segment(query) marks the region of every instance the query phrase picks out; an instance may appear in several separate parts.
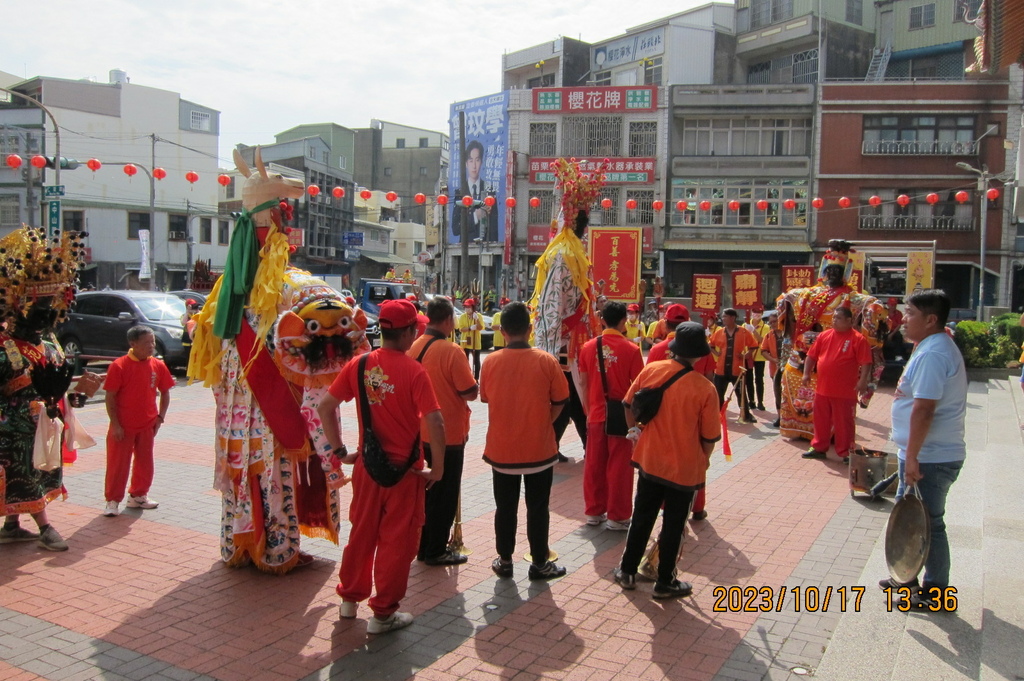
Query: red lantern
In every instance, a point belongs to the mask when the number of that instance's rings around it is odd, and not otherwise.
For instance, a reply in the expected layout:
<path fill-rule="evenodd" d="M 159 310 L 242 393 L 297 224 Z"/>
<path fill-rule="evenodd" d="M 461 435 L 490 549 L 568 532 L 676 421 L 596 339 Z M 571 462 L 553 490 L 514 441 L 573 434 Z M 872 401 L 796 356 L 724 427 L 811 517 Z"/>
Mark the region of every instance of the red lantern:
<path fill-rule="evenodd" d="M 844 209 L 850 207 L 851 201 L 848 197 L 844 196 L 838 200 L 838 206 Z"/>
<path fill-rule="evenodd" d="M 342 199 L 345 195 L 345 190 L 343 187 L 337 186 L 332 189 L 332 195 L 337 199 Z"/>
<path fill-rule="evenodd" d="M 740 201 L 732 200 L 727 203 L 729 210 L 736 212 L 740 209 Z"/>
<path fill-rule="evenodd" d="M 613 203 L 610 198 L 603 198 L 601 201 L 601 205 L 602 209 L 607 210 L 612 208 Z"/>
<path fill-rule="evenodd" d="M 484 200 L 484 204 L 489 207 L 493 207 L 496 203 L 496 200 L 494 196 L 486 196 Z"/>
<path fill-rule="evenodd" d="M 875 207 L 881 205 L 882 201 L 881 197 L 876 195 L 872 195 L 868 201 L 869 205 Z"/>
<path fill-rule="evenodd" d="M 133 164 L 127 164 L 123 166 L 123 171 L 127 176 L 132 177 L 137 174 L 138 168 Z M 162 179 L 163 175 L 158 175 L 158 171 L 162 171 L 162 169 L 158 168 L 153 171 L 153 176 L 158 179 Z"/>
<path fill-rule="evenodd" d="M 364 189 L 360 191 L 360 197 L 364 200 L 368 200 L 372 197 L 372 193 L 370 190 Z"/>
<path fill-rule="evenodd" d="M 701 211 L 709 211 L 711 208 L 711 202 L 707 200 L 703 200 L 698 204 Z"/>
<path fill-rule="evenodd" d="M 820 209 L 824 207 L 824 200 L 819 197 L 815 197 L 811 203 L 812 207 L 816 209 Z"/>
<path fill-rule="evenodd" d="M 41 155 L 35 155 L 31 157 L 30 162 L 32 166 L 38 169 L 43 169 L 46 165 L 46 158 Z"/>
<path fill-rule="evenodd" d="M 92 172 L 96 172 L 102 167 L 102 163 L 96 158 L 92 158 L 87 161 L 86 165 Z"/>
<path fill-rule="evenodd" d="M 311 197 L 315 197 L 319 195 L 320 191 L 319 186 L 315 184 L 310 184 L 306 189 L 307 194 Z"/>
<path fill-rule="evenodd" d="M 157 180 L 161 180 L 166 178 L 167 174 L 166 170 L 160 167 L 153 168 L 152 174 L 153 178 Z M 130 164 L 127 166 L 125 166 L 125 170 L 126 174 L 133 175 L 137 172 L 137 168 Z M 129 173 L 128 169 L 129 165 L 133 169 Z"/>
<path fill-rule="evenodd" d="M 676 210 L 681 212 L 687 210 L 688 206 L 687 202 L 683 200 L 676 201 Z"/>
<path fill-rule="evenodd" d="M 422 193 L 418 193 L 414 195 L 414 201 L 418 204 L 424 204 L 426 201 L 426 196 Z"/>
<path fill-rule="evenodd" d="M 896 201 L 899 206 L 904 207 L 908 206 L 911 202 L 910 196 L 902 194 L 897 197 Z"/>
<path fill-rule="evenodd" d="M 226 174 L 219 174 L 217 182 L 222 186 L 227 187 L 231 182 L 231 177 Z"/>
<path fill-rule="evenodd" d="M 767 200 L 762 200 L 757 201 L 755 205 L 758 210 L 765 211 L 768 209 L 769 204 Z"/>
<path fill-rule="evenodd" d="M 940 201 L 940 196 L 936 193 L 933 192 L 926 195 L 926 199 L 927 203 L 933 205 Z"/>
<path fill-rule="evenodd" d="M 188 171 L 185 175 L 185 179 L 191 184 L 193 184 L 199 180 L 199 175 L 193 171 Z"/>
<path fill-rule="evenodd" d="M 393 191 L 390 191 L 385 194 L 385 198 L 390 202 L 394 202 L 396 201 L 398 197 L 397 193 Z"/>
<path fill-rule="evenodd" d="M 516 205 L 516 199 L 513 197 L 508 197 L 505 201 L 506 206 L 510 208 L 514 208 Z"/>
<path fill-rule="evenodd" d="M 637 201 L 634 199 L 628 199 L 625 204 L 628 210 L 632 210 L 636 209 L 637 205 Z"/>
<path fill-rule="evenodd" d="M 436 201 L 437 204 L 443 206 L 447 205 L 449 201 L 449 196 L 442 194 L 437 196 Z"/>
<path fill-rule="evenodd" d="M 652 203 L 653 210 L 660 212 L 664 207 L 664 202 L 660 200 L 654 200 Z"/>
<path fill-rule="evenodd" d="M 796 201 L 792 199 L 786 199 L 783 203 L 783 207 L 787 210 L 791 210 L 795 209 L 796 205 Z"/>
<path fill-rule="evenodd" d="M 23 161 L 19 155 L 15 154 L 9 154 L 5 160 L 6 164 L 9 168 L 16 169 L 22 165 Z"/>
<path fill-rule="evenodd" d="M 969 199 L 969 193 L 963 190 L 959 190 L 961 191 L 956 192 L 955 197 L 956 201 L 960 203 L 966 203 Z"/>
<path fill-rule="evenodd" d="M 473 202 L 473 197 L 470 195 L 464 195 L 461 200 L 462 204 L 467 207 L 471 206 Z"/>
<path fill-rule="evenodd" d="M 541 204 L 541 198 L 534 196 L 529 199 L 529 206 L 533 208 L 538 208 Z"/>
<path fill-rule="evenodd" d="M 987 199 L 991 201 L 997 200 L 1001 192 L 996 188 L 989 188 L 986 193 Z"/>

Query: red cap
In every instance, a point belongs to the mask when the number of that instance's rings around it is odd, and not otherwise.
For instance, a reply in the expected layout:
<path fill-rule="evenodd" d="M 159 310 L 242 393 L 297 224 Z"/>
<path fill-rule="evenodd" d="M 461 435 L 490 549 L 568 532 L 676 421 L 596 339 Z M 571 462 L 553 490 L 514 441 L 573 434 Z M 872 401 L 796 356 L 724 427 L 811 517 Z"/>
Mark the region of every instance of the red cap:
<path fill-rule="evenodd" d="M 761 313 L 765 312 L 764 311 L 764 305 L 759 302 L 754 304 L 751 308 L 751 312 Z"/>
<path fill-rule="evenodd" d="M 197 307 L 198 305 L 197 301 L 194 299 L 188 298 L 185 302 L 188 307 Z"/>
<path fill-rule="evenodd" d="M 503 307 L 511 302 L 509 298 L 505 297 L 501 297 L 499 305 Z"/>
<path fill-rule="evenodd" d="M 887 303 L 889 305 L 897 305 L 898 303 L 898 299 L 894 297 L 889 297 Z"/>
<path fill-rule="evenodd" d="M 346 296 L 345 300 L 346 304 L 350 306 L 354 306 L 356 305 L 356 301 L 354 297 L 350 296 Z"/>
<path fill-rule="evenodd" d="M 669 324 L 676 325 L 690 320 L 690 316 L 689 311 L 685 305 L 679 304 L 673 304 L 668 307 L 665 315 L 665 319 Z"/>
<path fill-rule="evenodd" d="M 464 307 L 476 307 L 476 303 L 475 299 L 471 298 L 466 298 L 463 303 Z"/>
<path fill-rule="evenodd" d="M 640 309 L 638 304 L 635 303 L 633 304 L 628 305 L 627 310 L 629 312 L 639 312 L 639 308 Z"/>
<path fill-rule="evenodd" d="M 413 293 L 409 293 L 406 295 L 406 299 L 412 301 L 416 301 L 417 299 L 417 295 Z"/>
<path fill-rule="evenodd" d="M 381 303 L 379 317 L 379 323 L 382 328 L 395 329 L 400 329 L 415 325 L 417 322 L 418 311 L 411 301 L 407 300 L 386 300 Z"/>

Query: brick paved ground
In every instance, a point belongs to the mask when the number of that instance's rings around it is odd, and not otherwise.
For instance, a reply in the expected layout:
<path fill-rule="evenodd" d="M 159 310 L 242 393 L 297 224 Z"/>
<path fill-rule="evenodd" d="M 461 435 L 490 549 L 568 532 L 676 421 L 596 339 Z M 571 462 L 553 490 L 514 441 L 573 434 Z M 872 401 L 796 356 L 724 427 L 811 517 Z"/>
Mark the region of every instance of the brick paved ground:
<path fill-rule="evenodd" d="M 717 450 L 710 471 L 708 521 L 689 524 L 680 565 L 681 577 L 694 583 L 694 597 L 666 602 L 652 601 L 647 582 L 631 593 L 621 591 L 610 579 L 626 536 L 583 524 L 581 447 L 571 427 L 562 448 L 575 461 L 557 466 L 552 498 L 551 544 L 570 571 L 566 578 L 536 585 L 526 578 L 526 562 L 517 563 L 515 580 L 497 580 L 488 567 L 494 555 L 489 468 L 481 460 L 487 407 L 476 403 L 464 477 L 463 513 L 465 544 L 473 551 L 468 564 L 457 568 L 414 566 L 404 607 L 417 617 L 411 628 L 385 636 L 367 637 L 365 604 L 354 621 L 338 619 L 335 588 L 340 548 L 322 540 L 305 540 L 305 548 L 319 558 L 312 566 L 278 577 L 221 565 L 218 552 L 219 496 L 211 490 L 212 399 L 209 390 L 179 385 L 157 444 L 156 511 L 130 510 L 115 518 L 102 517 L 103 441 L 107 424 L 101 401 L 95 400 L 79 413 L 99 444 L 66 471 L 68 502 L 51 504 L 52 520 L 72 545 L 68 553 L 45 553 L 32 544 L 3 545 L 0 554 L 0 679 L 407 679 L 613 679 L 753 679 L 789 677 L 791 667 L 813 668 L 820 662 L 845 607 L 852 612 L 856 604 L 833 593 L 827 612 L 794 612 L 792 597 L 770 612 L 715 612 L 717 587 L 746 586 L 780 588 L 854 586 L 884 526 L 890 504 L 850 498 L 845 467 L 837 461 L 804 461 L 799 455 L 807 443 L 783 441 L 767 425 L 739 426 L 730 418 L 734 457 L 729 463 Z M 883 390 L 859 420 L 860 443 L 884 448 L 891 396 Z M 870 589 L 859 608 L 881 610 L 877 591 Z M 343 409 L 345 431 L 354 433 L 354 408 Z M 525 533 L 520 533 L 519 554 L 526 551 Z"/>

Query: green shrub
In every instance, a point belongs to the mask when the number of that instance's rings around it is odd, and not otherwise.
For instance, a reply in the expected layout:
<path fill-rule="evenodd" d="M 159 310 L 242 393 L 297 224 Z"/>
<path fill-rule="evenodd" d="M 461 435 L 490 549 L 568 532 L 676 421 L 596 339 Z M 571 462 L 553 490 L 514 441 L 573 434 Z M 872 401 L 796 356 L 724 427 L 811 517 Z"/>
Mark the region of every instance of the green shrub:
<path fill-rule="evenodd" d="M 997 335 L 1003 337 L 1007 337 L 1015 343 L 1018 349 L 1024 341 L 1024 328 L 1020 324 L 1021 315 L 1018 313 L 1010 312 L 999 316 L 992 320 L 992 331 Z"/>
<path fill-rule="evenodd" d="M 1015 341 L 1009 336 L 1005 335 L 995 336 L 992 350 L 990 356 L 990 365 L 999 368 L 1015 365 L 1021 353 L 1021 345 Z"/>
<path fill-rule="evenodd" d="M 984 322 L 970 321 L 962 321 L 957 324 L 955 334 L 955 343 L 960 349 L 967 367 L 989 367 L 994 366 L 991 359 L 994 338 L 989 334 L 989 324 Z"/>

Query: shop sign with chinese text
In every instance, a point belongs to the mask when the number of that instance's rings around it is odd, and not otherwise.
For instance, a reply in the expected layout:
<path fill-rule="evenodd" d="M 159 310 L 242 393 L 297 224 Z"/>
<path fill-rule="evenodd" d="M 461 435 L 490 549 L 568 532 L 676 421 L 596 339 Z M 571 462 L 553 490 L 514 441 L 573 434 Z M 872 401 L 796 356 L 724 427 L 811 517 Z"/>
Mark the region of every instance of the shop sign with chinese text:
<path fill-rule="evenodd" d="M 634 302 L 639 300 L 640 260 L 642 249 L 642 235 L 640 227 L 594 227 L 589 230 L 589 246 L 595 282 L 604 281 L 603 293 L 610 300 Z"/>
<path fill-rule="evenodd" d="M 609 163 L 608 168 L 604 173 L 605 185 L 638 184 L 649 184 L 655 181 L 656 158 L 617 158 L 608 158 Z M 529 165 L 529 176 L 531 184 L 552 184 L 555 180 L 554 174 L 550 168 L 551 162 L 558 160 L 554 158 L 531 158 Z M 581 162 L 581 170 L 585 172 L 596 172 L 603 159 L 588 160 Z"/>
<path fill-rule="evenodd" d="M 761 289 L 762 273 L 760 269 L 749 269 L 747 270 L 735 270 L 731 273 L 733 297 L 733 307 L 739 309 L 750 309 L 761 303 Z"/>
<path fill-rule="evenodd" d="M 714 274 L 693 274 L 692 303 L 691 307 L 693 310 L 718 312 L 721 304 L 722 288 L 722 275 Z"/>
<path fill-rule="evenodd" d="M 653 86 L 586 86 L 566 88 L 532 88 L 533 113 L 575 113 L 636 112 L 655 111 L 657 107 L 657 87 Z"/>

